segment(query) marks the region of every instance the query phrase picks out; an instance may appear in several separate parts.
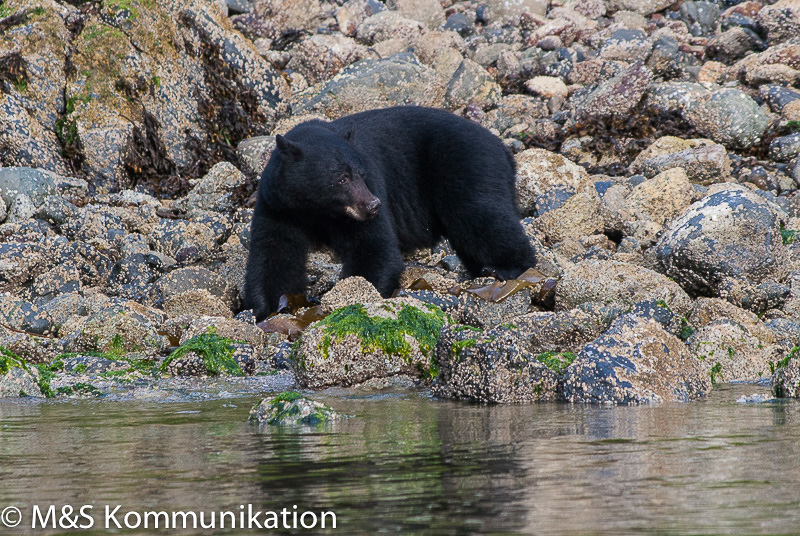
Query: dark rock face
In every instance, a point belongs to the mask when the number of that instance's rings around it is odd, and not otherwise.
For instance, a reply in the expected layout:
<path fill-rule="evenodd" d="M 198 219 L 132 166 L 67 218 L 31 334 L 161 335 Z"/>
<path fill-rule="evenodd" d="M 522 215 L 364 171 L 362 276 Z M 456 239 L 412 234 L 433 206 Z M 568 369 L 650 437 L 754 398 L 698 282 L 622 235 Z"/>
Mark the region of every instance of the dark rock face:
<path fill-rule="evenodd" d="M 690 293 L 713 295 L 725 277 L 741 277 L 756 283 L 780 277 L 786 268 L 786 249 L 782 242 L 778 215 L 774 207 L 762 198 L 741 187 L 727 187 L 694 204 L 668 227 L 656 245 L 656 256 L 664 273 L 673 278 Z"/>
<path fill-rule="evenodd" d="M 567 369 L 564 385 L 564 399 L 574 402 L 632 404 L 644 404 L 668 401 L 688 401 L 704 396 L 711 389 L 711 381 L 680 339 L 666 331 L 661 323 L 656 319 L 633 312 L 619 317 L 605 334 L 585 346 L 573 364 Z"/>

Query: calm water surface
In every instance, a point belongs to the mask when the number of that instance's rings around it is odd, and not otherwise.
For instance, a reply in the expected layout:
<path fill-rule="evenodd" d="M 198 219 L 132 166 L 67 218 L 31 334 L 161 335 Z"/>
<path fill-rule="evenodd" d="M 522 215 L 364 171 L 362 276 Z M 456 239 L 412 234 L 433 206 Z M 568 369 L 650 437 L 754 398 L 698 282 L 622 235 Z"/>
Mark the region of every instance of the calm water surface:
<path fill-rule="evenodd" d="M 11 504 L 23 510 L 23 523 L 14 531 L 0 527 L 0 534 L 44 534 L 30 529 L 31 505 L 96 505 L 98 519 L 103 504 L 122 505 L 122 511 L 235 510 L 245 503 L 264 510 L 291 509 L 336 512 L 339 534 L 800 534 L 800 403 L 743 404 L 736 401 L 741 396 L 769 390 L 751 385 L 722 387 L 702 402 L 651 407 L 601 407 L 549 404 L 522 406 L 486 406 L 430 399 L 425 393 L 325 394 L 314 396 L 355 417 L 324 430 L 260 429 L 246 420 L 256 396 L 199 401 L 158 402 L 93 400 L 61 402 L 0 401 L 0 510 Z M 104 534 L 98 528 L 86 531 L 49 531 L 64 534 Z M 216 530 L 206 534 L 245 534 L 254 532 Z M 157 533 L 124 529 L 121 534 Z"/>

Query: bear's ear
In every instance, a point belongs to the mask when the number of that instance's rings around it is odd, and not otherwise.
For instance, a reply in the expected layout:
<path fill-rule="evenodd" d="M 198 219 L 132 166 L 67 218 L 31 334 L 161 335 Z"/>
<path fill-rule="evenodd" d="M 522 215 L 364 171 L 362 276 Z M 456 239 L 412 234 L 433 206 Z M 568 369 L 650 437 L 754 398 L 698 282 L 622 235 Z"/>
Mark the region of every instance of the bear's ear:
<path fill-rule="evenodd" d="M 347 128 L 341 135 L 344 139 L 348 141 L 352 141 L 354 137 L 355 133 L 355 123 L 351 123 Z"/>
<path fill-rule="evenodd" d="M 298 160 L 302 159 L 302 151 L 299 146 L 280 135 L 276 135 L 276 147 L 283 156 L 289 159 Z"/>

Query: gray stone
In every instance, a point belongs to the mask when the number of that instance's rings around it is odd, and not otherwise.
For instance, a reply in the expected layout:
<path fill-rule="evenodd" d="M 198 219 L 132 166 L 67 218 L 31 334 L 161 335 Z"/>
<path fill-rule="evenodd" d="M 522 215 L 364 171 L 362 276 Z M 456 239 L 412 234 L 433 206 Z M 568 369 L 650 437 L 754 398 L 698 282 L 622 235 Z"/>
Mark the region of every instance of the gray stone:
<path fill-rule="evenodd" d="M 776 44 L 797 37 L 800 33 L 800 0 L 781 0 L 771 5 L 765 7 L 758 12 L 757 19 L 760 25 L 766 30 L 768 38 L 771 44 Z"/>
<path fill-rule="evenodd" d="M 25 194 L 36 207 L 40 207 L 48 196 L 56 194 L 56 175 L 45 170 L 20 167 L 5 167 L 0 169 L 0 195 L 7 206 L 11 207 L 19 194 Z"/>
<path fill-rule="evenodd" d="M 713 296 L 725 277 L 741 277 L 756 283 L 779 279 L 786 269 L 787 252 L 780 235 L 779 218 L 774 208 L 763 198 L 740 186 L 722 186 L 715 192 L 694 204 L 668 227 L 657 243 L 655 253 L 662 270 L 688 291 Z"/>
<path fill-rule="evenodd" d="M 343 416 L 335 412 L 327 405 L 302 396 L 294 392 L 287 392 L 271 399 L 264 399 L 251 410 L 249 419 L 261 425 L 286 426 L 304 425 L 309 426 L 318 426 L 341 420 Z"/>
<path fill-rule="evenodd" d="M 599 87 L 590 93 L 576 105 L 575 116 L 576 122 L 581 123 L 616 117 L 625 117 L 630 114 L 640 101 L 649 87 L 653 77 L 653 73 L 638 60 L 632 66 L 606 82 L 601 83 Z"/>
<path fill-rule="evenodd" d="M 236 188 L 245 184 L 247 178 L 234 166 L 228 162 L 221 162 L 214 165 L 205 176 L 196 182 L 186 197 L 173 202 L 173 206 L 191 213 L 198 211 L 231 212 L 238 207 L 233 198 L 233 194 Z"/>
<path fill-rule="evenodd" d="M 681 18 L 687 25 L 691 33 L 696 36 L 702 36 L 711 32 L 716 28 L 716 24 L 720 14 L 720 8 L 716 3 L 705 1 L 687 1 L 680 4 L 680 14 Z"/>
<path fill-rule="evenodd" d="M 474 61 L 468 59 L 464 59 L 447 85 L 445 99 L 448 106 L 453 109 L 472 104 L 487 107 L 498 99 L 502 93 L 500 87 L 486 70 Z"/>
<path fill-rule="evenodd" d="M 237 154 L 248 172 L 255 175 L 260 175 L 263 171 L 275 146 L 275 136 L 258 136 L 243 140 L 237 146 Z"/>
<path fill-rule="evenodd" d="M 572 365 L 567 369 L 564 385 L 564 398 L 572 402 L 611 403 L 618 404 L 647 404 L 674 401 L 686 402 L 705 396 L 711 389 L 710 379 L 702 370 L 699 363 L 689 352 L 686 346 L 680 339 L 664 330 L 660 322 L 631 313 L 619 317 L 607 332 L 584 347 Z"/>
<path fill-rule="evenodd" d="M 747 148 L 758 142 L 769 124 L 769 120 L 753 99 L 741 91 L 734 89 L 720 89 L 708 95 L 699 96 L 685 111 L 684 116 L 700 133 L 727 147 L 742 148 Z"/>
<path fill-rule="evenodd" d="M 780 162 L 787 162 L 797 157 L 800 153 L 800 132 L 789 135 L 776 138 L 771 142 L 769 148 L 770 158 Z"/>
<path fill-rule="evenodd" d="M 653 43 L 648 39 L 646 34 L 640 30 L 634 30 L 622 29 L 614 32 L 609 39 L 605 42 L 600 50 L 600 57 L 607 60 L 617 60 L 629 62 L 640 60 L 646 60 L 653 48 Z"/>
<path fill-rule="evenodd" d="M 30 396 L 44 398 L 37 382 L 37 378 L 29 371 L 19 366 L 12 365 L 5 374 L 0 374 L 0 398 Z"/>
<path fill-rule="evenodd" d="M 484 333 L 461 326 L 455 325 L 445 327 L 436 348 L 438 372 L 433 388 L 434 394 L 444 398 L 464 399 L 483 402 L 506 403 L 532 402 L 557 399 L 560 373 L 550 369 L 533 355 L 525 351 L 525 341 L 518 336 L 516 328 L 500 327 Z"/>

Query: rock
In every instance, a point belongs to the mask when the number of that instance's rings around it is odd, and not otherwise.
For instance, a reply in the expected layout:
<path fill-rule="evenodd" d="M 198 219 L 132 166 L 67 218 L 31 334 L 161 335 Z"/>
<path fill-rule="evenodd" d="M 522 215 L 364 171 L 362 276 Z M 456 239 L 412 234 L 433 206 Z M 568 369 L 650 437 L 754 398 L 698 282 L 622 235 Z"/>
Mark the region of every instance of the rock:
<path fill-rule="evenodd" d="M 685 118 L 702 134 L 727 147 L 742 148 L 748 148 L 760 140 L 770 122 L 753 99 L 737 89 L 720 89 L 710 94 L 698 97 L 694 104 L 688 107 L 684 114 Z"/>
<path fill-rule="evenodd" d="M 776 318 L 765 321 L 765 326 L 771 331 L 776 341 L 785 341 L 788 343 L 792 343 L 800 340 L 800 322 L 786 318 Z"/>
<path fill-rule="evenodd" d="M 367 49 L 351 38 L 337 34 L 326 35 L 322 34 L 316 34 L 307 39 L 300 41 L 293 49 L 287 68 L 295 70 L 304 76 L 309 83 L 313 85 L 326 80 L 338 73 L 345 67 L 367 56 Z"/>
<path fill-rule="evenodd" d="M 620 310 L 610 307 L 600 306 L 595 308 L 593 304 L 589 304 L 585 309 L 578 308 L 569 310 L 550 312 L 535 312 L 515 317 L 506 325 L 518 330 L 518 334 L 525 342 L 524 350 L 535 355 L 548 352 L 568 352 L 577 353 L 584 345 L 598 337 L 607 329 Z"/>
<path fill-rule="evenodd" d="M 798 348 L 796 345 L 789 353 L 774 365 L 774 372 L 771 378 L 772 390 L 776 397 L 783 398 L 800 398 L 800 356 L 798 356 Z"/>
<path fill-rule="evenodd" d="M 653 43 L 648 39 L 646 34 L 640 30 L 634 30 L 622 29 L 614 32 L 609 39 L 605 42 L 600 50 L 600 57 L 607 60 L 616 60 L 628 62 L 632 62 L 638 60 L 646 61 L 653 48 Z"/>
<path fill-rule="evenodd" d="M 67 350 L 75 352 L 93 351 L 104 352 L 135 352 L 147 355 L 155 355 L 167 346 L 167 340 L 159 334 L 153 320 L 142 312 L 148 308 L 141 306 L 134 307 L 130 305 L 111 305 L 88 317 L 77 331 L 68 335 Z"/>
<path fill-rule="evenodd" d="M 555 371 L 524 350 L 524 341 L 519 338 L 513 328 L 500 327 L 484 333 L 462 326 L 445 326 L 436 349 L 439 372 L 433 386 L 433 393 L 438 397 L 464 399 L 484 402 L 507 403 L 531 402 L 556 399 L 561 370 Z M 555 360 L 549 355 L 551 365 L 556 369 Z"/>
<path fill-rule="evenodd" d="M 0 243 L 0 292 L 14 292 L 29 284 L 33 279 L 45 271 L 50 260 L 45 249 L 40 244 L 26 243 Z"/>
<path fill-rule="evenodd" d="M 761 51 L 767 46 L 753 30 L 748 29 L 737 26 L 729 29 L 711 39 L 708 44 L 706 49 L 709 57 L 724 63 L 729 63 L 737 60 L 743 57 L 752 51 Z"/>
<path fill-rule="evenodd" d="M 692 35 L 699 36 L 704 36 L 715 30 L 717 21 L 720 15 L 720 8 L 715 2 L 701 1 L 687 1 L 680 4 L 680 14 L 681 18 L 687 25 Z"/>
<path fill-rule="evenodd" d="M 531 291 L 526 287 L 497 302 L 486 300 L 471 292 L 464 290 L 459 297 L 459 308 L 461 312 L 461 321 L 466 324 L 485 329 L 490 329 L 504 322 L 512 321 L 515 317 L 528 313 L 531 303 Z"/>
<path fill-rule="evenodd" d="M 172 206 L 190 213 L 200 211 L 231 212 L 238 207 L 233 195 L 236 188 L 245 184 L 246 179 L 242 172 L 228 162 L 221 162 L 214 165 L 204 177 L 196 182 L 186 197 L 173 202 Z"/>
<path fill-rule="evenodd" d="M 634 214 L 641 215 L 661 225 L 679 215 L 691 204 L 695 197 L 694 192 L 686 174 L 682 168 L 673 168 L 665 171 L 635 187 L 626 198 Z"/>
<path fill-rule="evenodd" d="M 0 196 L 7 207 L 12 207 L 17 198 L 21 194 L 27 197 L 30 202 L 36 207 L 40 207 L 48 197 L 57 194 L 56 185 L 57 176 L 45 170 L 20 167 L 0 167 Z"/>
<path fill-rule="evenodd" d="M 728 319 L 740 326 L 763 344 L 771 344 L 775 339 L 772 333 L 756 314 L 738 307 L 725 300 L 717 298 L 699 298 L 694 302 L 691 313 L 687 319 L 689 325 L 696 329 L 701 328 L 719 319 Z"/>
<path fill-rule="evenodd" d="M 298 384 L 304 387 L 318 389 L 333 386 L 350 386 L 374 379 L 404 376 L 425 380 L 435 376 L 435 365 L 432 360 L 434 348 L 446 319 L 442 311 L 407 298 L 384 300 L 377 304 L 354 305 L 339 309 L 303 332 L 292 355 L 293 365 Z"/>
<path fill-rule="evenodd" d="M 784 348 L 778 345 L 768 344 L 760 339 L 743 325 L 727 318 L 722 318 L 710 322 L 693 333 L 687 341 L 690 351 L 701 363 L 712 383 L 724 383 L 734 381 L 745 381 L 754 382 L 766 377 L 771 373 L 770 363 L 779 361 L 781 353 L 785 354 Z M 769 333 L 769 342 L 773 339 Z"/>
<path fill-rule="evenodd" d="M 32 218 L 36 211 L 36 208 L 28 196 L 24 194 L 18 194 L 9 208 L 7 216 L 7 223 L 23 223 Z"/>
<path fill-rule="evenodd" d="M 389 8 L 396 10 L 404 16 L 420 22 L 428 29 L 435 29 L 444 23 L 444 15 L 442 10 L 442 6 L 438 0 L 391 0 L 387 3 Z"/>
<path fill-rule="evenodd" d="M 182 345 L 193 338 L 211 332 L 220 337 L 237 342 L 245 343 L 255 348 L 260 352 L 265 347 L 266 341 L 264 332 L 254 324 L 221 317 L 201 316 L 192 318 L 180 336 L 180 344 Z"/>
<path fill-rule="evenodd" d="M 321 304 L 326 310 L 330 311 L 351 305 L 369 303 L 379 303 L 382 299 L 380 294 L 370 282 L 360 276 L 352 276 L 341 280 L 335 284 L 333 288 L 324 295 L 321 300 Z"/>
<path fill-rule="evenodd" d="M 543 16 L 546 14 L 549 2 L 546 0 L 487 0 L 487 4 L 492 16 L 496 20 L 503 20 L 505 19 L 518 20 L 523 13 L 528 13 L 534 15 Z"/>
<path fill-rule="evenodd" d="M 566 370 L 564 386 L 564 399 L 573 402 L 610 403 L 619 404 L 644 404 L 677 401 L 685 402 L 705 396 L 711 389 L 710 379 L 680 339 L 664 330 L 660 323 L 650 318 L 642 318 L 633 313 L 620 316 L 605 334 L 585 346 L 576 359 Z"/>
<path fill-rule="evenodd" d="M 789 135 L 776 138 L 771 142 L 769 148 L 770 158 L 780 162 L 787 162 L 800 155 L 800 132 Z"/>
<path fill-rule="evenodd" d="M 472 60 L 464 59 L 446 86 L 445 100 L 448 106 L 453 109 L 468 105 L 477 105 L 485 108 L 499 99 L 501 91 L 499 86 L 485 69 Z"/>
<path fill-rule="evenodd" d="M 139 253 L 135 253 L 120 260 L 113 266 L 109 275 L 109 283 L 118 295 L 128 298 L 135 299 L 140 298 L 148 289 L 150 285 L 163 275 L 166 270 L 159 258 L 154 255 Z"/>
<path fill-rule="evenodd" d="M 318 426 L 341 420 L 343 417 L 324 404 L 304 397 L 298 393 L 290 391 L 282 393 L 273 399 L 264 399 L 250 411 L 250 420 L 262 425 L 266 424 L 277 426 L 305 425 Z"/>
<path fill-rule="evenodd" d="M 639 103 L 650 85 L 654 75 L 640 60 L 630 67 L 609 80 L 602 83 L 577 104 L 575 110 L 575 122 L 583 123 L 616 117 L 626 117 Z"/>
<path fill-rule="evenodd" d="M 606 214 L 603 209 L 602 201 L 595 189 L 585 189 L 570 197 L 559 207 L 539 215 L 534 222 L 534 226 L 543 236 L 546 243 L 553 244 L 569 238 L 577 238 L 596 234 L 602 232 L 606 226 Z"/>
<path fill-rule="evenodd" d="M 314 86 L 293 96 L 293 113 L 320 112 L 332 119 L 370 109 L 402 104 L 414 104 L 422 106 L 443 107 L 445 90 L 433 70 L 420 64 L 416 57 L 410 54 L 398 54 L 382 60 L 362 60 L 348 67 L 331 79 L 320 86 Z"/>
<path fill-rule="evenodd" d="M 344 35 L 352 37 L 356 35 L 358 26 L 368 17 L 386 9 L 384 4 L 376 0 L 347 0 L 336 12 L 336 17 L 340 30 Z"/>
<path fill-rule="evenodd" d="M 687 313 L 691 306 L 691 299 L 677 284 L 661 274 L 646 268 L 616 261 L 596 260 L 585 260 L 566 269 L 556 287 L 555 310 L 566 310 L 573 309 L 583 303 L 596 302 L 616 305 L 620 307 L 628 307 L 644 300 L 661 300 L 677 313 L 682 315 Z"/>
<path fill-rule="evenodd" d="M 150 299 L 154 302 L 160 300 L 165 300 L 173 296 L 192 290 L 205 289 L 212 295 L 221 299 L 232 308 L 235 296 L 235 289 L 231 288 L 229 283 L 213 272 L 201 267 L 185 267 L 173 271 L 158 279 L 153 285 Z"/>
<path fill-rule="evenodd" d="M 196 259 L 215 249 L 217 245 L 214 229 L 210 226 L 202 223 L 175 219 L 162 219 L 154 228 L 151 234 L 151 247 L 156 251 L 162 253 L 178 260 Z"/>
<path fill-rule="evenodd" d="M 689 292 L 710 295 L 714 295 L 724 277 L 742 277 L 756 283 L 780 278 L 786 267 L 786 249 L 780 236 L 779 219 L 775 209 L 763 198 L 741 186 L 721 186 L 717 191 L 690 206 L 682 215 L 671 223 L 657 243 L 655 253 L 662 270 Z"/>
<path fill-rule="evenodd" d="M 256 136 L 241 141 L 237 146 L 237 154 L 246 171 L 253 175 L 259 176 L 263 172 L 275 146 L 275 136 Z"/>
<path fill-rule="evenodd" d="M 686 82 L 666 82 L 662 83 L 655 83 L 648 89 L 645 103 L 645 107 L 659 113 L 667 114 L 678 113 L 682 114 L 700 98 L 710 94 L 709 90 L 701 84 Z"/>
<path fill-rule="evenodd" d="M 256 366 L 256 358 L 253 346 L 237 342 L 217 335 L 212 329 L 187 340 L 165 360 L 159 367 L 160 372 L 178 376 L 241 376 L 254 374 Z"/>
<path fill-rule="evenodd" d="M 758 12 L 757 17 L 758 23 L 766 30 L 768 38 L 771 44 L 776 44 L 800 35 L 800 0 L 780 0 L 772 5 L 765 6 Z"/>
<path fill-rule="evenodd" d="M 635 12 L 645 16 L 661 11 L 675 3 L 675 0 L 608 0 L 607 7 L 610 12 L 622 10 L 626 10 Z"/>
<path fill-rule="evenodd" d="M 418 21 L 405 17 L 396 11 L 387 10 L 379 12 L 367 18 L 357 28 L 357 39 L 367 45 L 378 45 L 382 42 L 397 41 L 407 46 L 413 43 L 423 33 L 424 29 Z"/>
<path fill-rule="evenodd" d="M 568 89 L 566 85 L 559 77 L 538 76 L 528 80 L 525 84 L 525 88 L 534 95 L 539 95 L 548 99 L 555 96 L 559 96 L 563 98 L 568 98 Z"/>
<path fill-rule="evenodd" d="M 213 295 L 206 289 L 194 289 L 170 296 L 164 300 L 163 307 L 164 311 L 171 317 L 176 317 L 184 315 L 196 315 L 220 317 L 228 318 L 232 317 L 232 312 L 226 303 L 218 297 Z"/>
<path fill-rule="evenodd" d="M 37 381 L 38 379 L 33 373 L 26 369 L 23 362 L 9 357 L 4 354 L 0 356 L 0 398 L 30 396 L 44 398 Z"/>
<path fill-rule="evenodd" d="M 685 140 L 671 136 L 665 136 L 658 139 L 650 146 L 639 154 L 629 167 L 630 173 L 639 173 L 649 178 L 670 169 L 680 167 L 685 171 L 690 181 L 697 184 L 708 185 L 726 179 L 731 173 L 730 160 L 724 147 L 709 140 L 703 139 L 695 139 Z"/>
<path fill-rule="evenodd" d="M 254 0 L 252 9 L 248 14 L 232 17 L 236 26 L 248 33 L 272 39 L 277 39 L 284 35 L 302 31 L 312 31 L 316 29 L 320 21 L 320 0 Z"/>
<path fill-rule="evenodd" d="M 540 148 L 531 148 L 514 155 L 517 165 L 517 194 L 521 212 L 525 215 L 530 215 L 535 212 L 537 199 L 544 195 L 562 188 L 567 188 L 575 192 L 588 185 L 588 175 L 584 169 L 561 155 Z"/>

